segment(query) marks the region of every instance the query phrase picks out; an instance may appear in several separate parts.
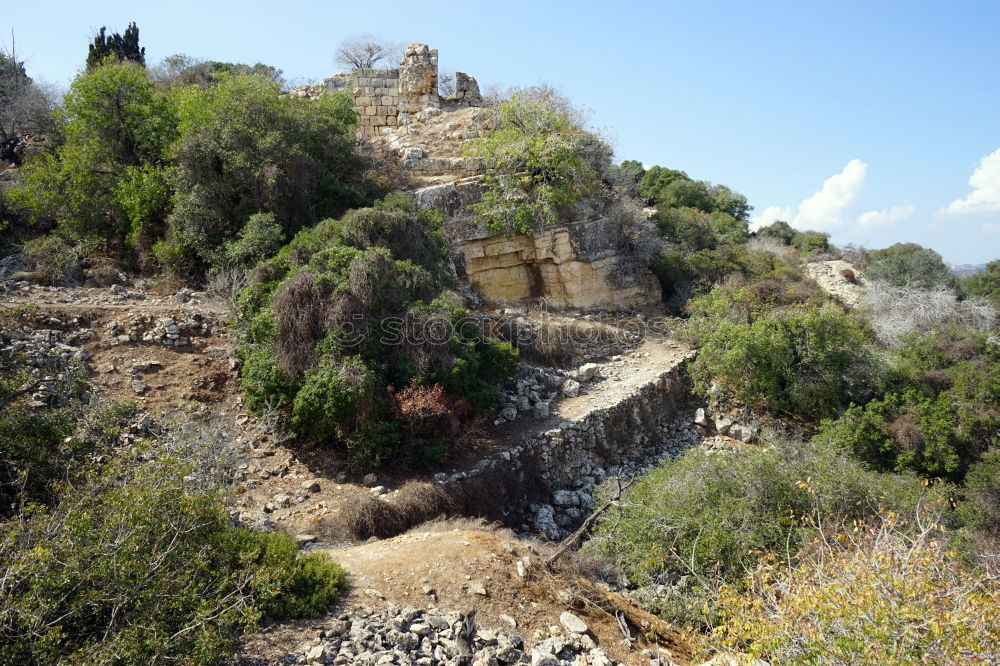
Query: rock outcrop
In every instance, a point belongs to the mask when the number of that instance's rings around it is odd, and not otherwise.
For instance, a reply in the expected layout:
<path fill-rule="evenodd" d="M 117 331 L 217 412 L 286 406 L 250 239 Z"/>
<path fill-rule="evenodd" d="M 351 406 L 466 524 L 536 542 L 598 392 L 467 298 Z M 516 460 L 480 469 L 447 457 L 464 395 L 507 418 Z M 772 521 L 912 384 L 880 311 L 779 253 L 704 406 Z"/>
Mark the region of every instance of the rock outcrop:
<path fill-rule="evenodd" d="M 462 240 L 461 244 L 465 259 L 465 270 L 472 285 L 487 301 L 512 302 L 530 299 L 543 299 L 549 306 L 557 308 L 599 308 L 616 310 L 636 308 L 659 303 L 660 289 L 651 273 L 624 281 L 617 254 L 610 249 L 584 261 L 574 246 L 571 230 L 564 227 L 531 236 L 519 234 L 513 236 L 501 234 Z"/>

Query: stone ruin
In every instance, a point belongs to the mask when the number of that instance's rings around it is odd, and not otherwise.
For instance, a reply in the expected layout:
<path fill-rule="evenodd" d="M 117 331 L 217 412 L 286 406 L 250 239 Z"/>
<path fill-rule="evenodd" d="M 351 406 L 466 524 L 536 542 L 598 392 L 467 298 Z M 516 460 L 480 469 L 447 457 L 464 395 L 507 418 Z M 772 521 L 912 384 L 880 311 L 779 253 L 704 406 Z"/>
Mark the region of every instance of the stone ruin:
<path fill-rule="evenodd" d="M 425 109 L 440 109 L 443 104 L 453 107 L 481 106 L 482 99 L 476 78 L 462 72 L 457 72 L 455 78 L 456 93 L 443 99 L 438 92 L 438 51 L 420 43 L 410 43 L 397 69 L 370 69 L 356 68 L 350 73 L 338 73 L 319 84 L 289 90 L 289 96 L 314 98 L 331 92 L 344 91 L 352 96 L 354 108 L 360 119 L 360 132 L 367 136 L 379 136 L 385 127 L 393 128 L 410 123 L 413 115 Z"/>
<path fill-rule="evenodd" d="M 452 246 L 455 269 L 485 301 L 504 303 L 535 301 L 554 308 L 625 310 L 660 304 L 662 292 L 651 272 L 628 270 L 615 248 L 586 241 L 592 229 L 608 222 L 599 215 L 591 215 L 531 236 L 498 234 L 477 223 L 472 210 L 481 197 L 481 164 L 463 153 L 466 142 L 482 136 L 485 111 L 473 107 L 484 106 L 477 79 L 463 72 L 455 72 L 455 93 L 443 98 L 438 93 L 438 51 L 420 43 L 410 43 L 397 69 L 354 69 L 350 74 L 336 74 L 320 83 L 291 90 L 288 96 L 314 98 L 340 91 L 351 95 L 360 120 L 359 134 L 381 140 L 400 157 L 402 171 L 414 182 L 413 192 L 422 207 L 440 209 L 446 216 L 445 231 Z"/>

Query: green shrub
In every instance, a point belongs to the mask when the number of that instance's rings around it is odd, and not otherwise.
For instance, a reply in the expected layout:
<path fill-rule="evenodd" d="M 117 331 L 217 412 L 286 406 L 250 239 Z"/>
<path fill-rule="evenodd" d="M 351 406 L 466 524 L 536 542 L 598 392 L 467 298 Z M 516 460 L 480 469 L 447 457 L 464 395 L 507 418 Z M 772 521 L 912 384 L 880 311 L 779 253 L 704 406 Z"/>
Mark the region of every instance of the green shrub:
<path fill-rule="evenodd" d="M 801 231 L 794 234 L 791 239 L 790 244 L 802 253 L 806 255 L 819 252 L 824 252 L 830 250 L 830 246 L 829 241 L 830 235 L 826 233 L 814 231 Z"/>
<path fill-rule="evenodd" d="M 239 231 L 237 239 L 226 246 L 225 255 L 228 263 L 249 268 L 263 260 L 271 257 L 280 249 L 284 242 L 284 233 L 281 226 L 273 213 L 257 213 L 250 216 L 244 227 Z"/>
<path fill-rule="evenodd" d="M 872 400 L 863 406 L 852 406 L 838 420 L 821 422 L 819 438 L 843 447 L 880 470 L 911 470 L 925 475 L 947 477 L 951 479 L 960 479 L 970 459 L 970 453 L 959 435 L 954 413 L 946 392 L 931 399 L 908 391 L 903 397 L 893 393 L 883 399 Z"/>
<path fill-rule="evenodd" d="M 595 195 L 600 189 L 600 177 L 610 167 L 611 149 L 596 136 L 583 129 L 576 113 L 564 99 L 548 90 L 530 90 L 515 94 L 493 110 L 493 128 L 487 136 L 474 142 L 468 152 L 469 157 L 481 161 L 484 172 L 482 202 L 476 205 L 476 216 L 496 232 L 519 232 L 529 234 L 553 225 L 565 218 L 579 200 Z"/>
<path fill-rule="evenodd" d="M 287 536 L 254 533 L 234 526 L 219 498 L 190 481 L 191 467 L 148 450 L 138 458 L 117 460 L 99 470 L 92 470 L 62 492 L 56 507 L 35 509 L 24 521 L 11 521 L 0 526 L 5 547 L 0 553 L 0 609 L 0 663 L 152 663 L 180 660 L 188 663 L 213 664 L 234 653 L 235 640 L 244 630 L 253 630 L 262 616 L 318 615 L 336 601 L 345 585 L 343 571 L 323 555 L 300 557 L 294 542 Z"/>
<path fill-rule="evenodd" d="M 783 561 L 794 560 L 812 525 L 841 522 L 872 515 L 882 507 L 899 510 L 914 508 L 921 497 L 921 486 L 917 478 L 872 473 L 853 459 L 829 449 L 805 444 L 783 443 L 764 449 L 714 454 L 695 448 L 653 470 L 626 493 L 619 516 L 614 510 L 601 520 L 585 550 L 614 558 L 631 583 L 641 586 L 666 585 L 668 589 L 647 599 L 649 607 L 669 619 L 700 623 L 710 622 L 716 587 L 723 581 L 735 582 L 767 554 L 775 554 Z"/>
<path fill-rule="evenodd" d="M 306 373 L 293 401 L 291 413 L 291 424 L 295 431 L 307 437 L 319 439 L 329 436 L 344 438 L 350 435 L 371 412 L 374 388 L 373 379 L 364 363 L 358 357 L 349 357 L 343 361 L 327 356 Z"/>
<path fill-rule="evenodd" d="M 393 458 L 421 462 L 440 455 L 441 442 L 405 436 L 387 400 L 390 387 L 440 384 L 451 396 L 462 396 L 476 409 L 495 405 L 500 397 L 494 385 L 516 369 L 517 352 L 510 344 L 488 339 L 442 289 L 447 284 L 440 215 L 418 208 L 411 197 L 395 195 L 368 209 L 351 211 L 338 220 L 327 220 L 296 235 L 277 255 L 255 267 L 251 283 L 237 299 L 238 324 L 241 334 L 240 356 L 244 364 L 241 379 L 250 409 L 260 411 L 269 403 L 282 409 L 293 432 L 304 439 L 343 446 L 357 465 L 375 465 Z"/>
<path fill-rule="evenodd" d="M 848 409 L 838 420 L 821 423 L 820 436 L 847 449 L 879 470 L 908 469 L 925 475 L 960 480 L 968 467 L 988 450 L 1000 443 L 1000 347 L 990 342 L 987 334 L 964 327 L 946 326 L 931 332 L 905 335 L 889 356 L 890 392 L 881 399 Z"/>
<path fill-rule="evenodd" d="M 964 480 L 964 501 L 958 507 L 959 522 L 984 538 L 995 541 L 1000 539 L 1000 449 L 993 449 L 985 454 L 981 460 L 971 465 Z"/>
<path fill-rule="evenodd" d="M 961 288 L 964 293 L 970 296 L 977 296 L 990 299 L 995 306 L 1000 308 L 1000 260 L 987 263 L 985 271 L 971 275 L 961 282 Z"/>
<path fill-rule="evenodd" d="M 864 268 L 869 281 L 881 281 L 897 287 L 909 286 L 926 289 L 941 285 L 952 287 L 956 285 L 957 281 L 937 252 L 914 243 L 897 243 L 887 248 L 869 252 L 867 264 Z"/>
<path fill-rule="evenodd" d="M 659 280 L 665 295 L 683 304 L 690 298 L 707 294 L 716 285 L 725 279 L 737 277 L 744 281 L 776 280 L 783 284 L 795 282 L 795 291 L 804 291 L 802 270 L 770 252 L 758 249 L 750 249 L 743 245 L 720 243 L 713 249 L 702 249 L 688 254 L 675 248 L 663 252 L 653 261 L 652 270 Z"/>
<path fill-rule="evenodd" d="M 829 415 L 876 394 L 879 366 L 860 327 L 836 306 L 828 305 L 821 308 L 811 307 L 767 312 L 750 323 L 738 323 L 722 320 L 715 325 L 701 326 L 694 329 L 701 351 L 691 367 L 696 389 L 707 396 L 713 384 L 717 382 L 722 398 L 746 405 L 804 416 Z"/>

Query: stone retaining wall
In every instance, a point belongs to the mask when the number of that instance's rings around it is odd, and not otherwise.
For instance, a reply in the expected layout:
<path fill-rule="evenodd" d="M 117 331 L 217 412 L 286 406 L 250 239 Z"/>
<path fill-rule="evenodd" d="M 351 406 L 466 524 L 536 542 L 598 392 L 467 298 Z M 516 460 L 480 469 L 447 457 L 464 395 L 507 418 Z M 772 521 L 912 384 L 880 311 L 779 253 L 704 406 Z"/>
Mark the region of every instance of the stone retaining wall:
<path fill-rule="evenodd" d="M 610 407 L 594 409 L 578 420 L 566 421 L 480 461 L 473 469 L 448 476 L 438 474 L 437 481 L 453 488 L 460 484 L 466 496 L 475 496 L 477 492 L 488 492 L 499 485 L 498 478 L 505 485 L 511 482 L 537 491 L 539 483 L 550 501 L 524 495 L 518 497 L 516 487 L 508 500 L 506 523 L 513 526 L 525 525 L 549 539 L 560 539 L 589 514 L 591 492 L 596 484 L 620 469 L 627 475 L 647 468 L 667 455 L 675 455 L 695 440 L 693 424 L 681 413 L 690 396 L 690 381 L 685 361 L 664 371 L 654 380 L 638 388 L 629 396 Z"/>

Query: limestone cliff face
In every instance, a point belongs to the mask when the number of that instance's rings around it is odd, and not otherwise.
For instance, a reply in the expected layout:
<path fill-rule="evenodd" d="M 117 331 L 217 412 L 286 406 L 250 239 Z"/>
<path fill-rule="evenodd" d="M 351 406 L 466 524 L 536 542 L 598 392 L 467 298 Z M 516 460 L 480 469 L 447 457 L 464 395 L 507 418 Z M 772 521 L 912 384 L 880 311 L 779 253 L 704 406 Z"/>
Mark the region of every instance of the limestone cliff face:
<path fill-rule="evenodd" d="M 480 183 L 476 177 L 420 189 L 414 193 L 420 206 L 441 210 L 448 218 L 444 229 L 456 252 L 460 268 L 475 290 L 486 300 L 503 303 L 542 299 L 552 308 L 601 308 L 609 310 L 628 310 L 661 303 L 661 290 L 655 278 L 648 270 L 638 271 L 628 269 L 614 250 L 586 243 L 588 223 L 583 221 L 537 233 L 532 236 L 521 234 L 497 234 L 474 222 L 471 206 L 480 199 Z"/>
<path fill-rule="evenodd" d="M 559 228 L 532 236 L 520 234 L 510 236 L 503 234 L 460 241 L 465 259 L 465 269 L 471 284 L 487 301 L 514 302 L 530 299 L 542 299 L 554 308 L 602 308 L 612 310 L 630 309 L 660 303 L 660 288 L 651 274 L 642 279 L 623 282 L 619 267 L 619 258 L 612 252 L 585 260 L 580 259 L 573 246 L 570 229 Z"/>

